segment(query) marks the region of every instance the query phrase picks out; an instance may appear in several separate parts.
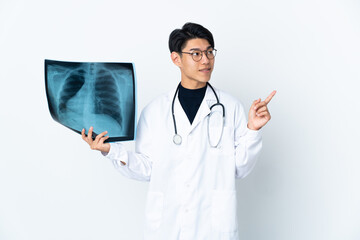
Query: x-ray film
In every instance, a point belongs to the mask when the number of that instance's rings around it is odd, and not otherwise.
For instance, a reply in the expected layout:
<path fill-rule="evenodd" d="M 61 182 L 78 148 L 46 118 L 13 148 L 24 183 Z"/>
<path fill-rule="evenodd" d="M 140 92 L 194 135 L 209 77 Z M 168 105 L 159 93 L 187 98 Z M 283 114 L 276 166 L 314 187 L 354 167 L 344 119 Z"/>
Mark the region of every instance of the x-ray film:
<path fill-rule="evenodd" d="M 90 126 L 94 127 L 93 139 L 100 132 L 108 131 L 108 142 L 128 140 L 134 140 L 135 133 L 136 109 L 136 81 L 133 63 L 111 63 L 89 62 L 69 62 L 49 60 L 45 60 L 45 81 L 48 104 L 51 115 L 54 120 L 76 132 L 81 134 L 82 129 L 85 128 L 87 133 Z"/>

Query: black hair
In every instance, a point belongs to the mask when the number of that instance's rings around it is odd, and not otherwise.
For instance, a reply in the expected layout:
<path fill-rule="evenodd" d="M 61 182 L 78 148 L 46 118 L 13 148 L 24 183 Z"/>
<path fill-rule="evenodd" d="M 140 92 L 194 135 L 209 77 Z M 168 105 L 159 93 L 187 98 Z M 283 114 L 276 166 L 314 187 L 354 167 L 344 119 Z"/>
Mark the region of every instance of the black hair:
<path fill-rule="evenodd" d="M 188 40 L 194 39 L 197 38 L 205 39 L 208 41 L 212 48 L 214 48 L 214 41 L 212 33 L 207 29 L 199 24 L 188 22 L 181 28 L 183 29 L 176 29 L 172 31 L 169 37 L 169 48 L 170 52 L 174 51 L 180 53 L 184 48 Z"/>

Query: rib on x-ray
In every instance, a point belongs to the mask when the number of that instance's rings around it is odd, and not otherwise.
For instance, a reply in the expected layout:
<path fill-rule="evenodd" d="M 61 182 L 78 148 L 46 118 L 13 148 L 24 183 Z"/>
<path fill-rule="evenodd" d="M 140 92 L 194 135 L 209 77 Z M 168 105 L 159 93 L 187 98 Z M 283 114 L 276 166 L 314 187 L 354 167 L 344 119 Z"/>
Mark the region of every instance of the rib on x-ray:
<path fill-rule="evenodd" d="M 131 63 L 106 63 L 84 62 L 69 62 L 49 60 L 45 60 L 45 81 L 48 104 L 51 115 L 54 120 L 78 133 L 84 128 L 86 129 L 86 135 L 90 126 L 94 127 L 93 137 L 104 131 L 108 131 L 108 142 L 126 140 L 134 140 L 135 132 L 135 111 L 136 107 L 135 88 L 136 82 L 134 70 L 134 65 Z"/>

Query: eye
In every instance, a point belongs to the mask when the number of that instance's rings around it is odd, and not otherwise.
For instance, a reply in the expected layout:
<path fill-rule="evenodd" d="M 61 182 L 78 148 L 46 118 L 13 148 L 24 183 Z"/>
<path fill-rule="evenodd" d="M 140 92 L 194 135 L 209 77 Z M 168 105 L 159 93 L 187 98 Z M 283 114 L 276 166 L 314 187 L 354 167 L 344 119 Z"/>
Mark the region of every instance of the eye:
<path fill-rule="evenodd" d="M 213 55 L 214 53 L 214 51 L 213 50 L 209 50 L 207 51 L 208 55 Z"/>
<path fill-rule="evenodd" d="M 199 51 L 196 51 L 192 52 L 193 57 L 194 56 L 198 56 L 201 55 L 201 52 Z"/>

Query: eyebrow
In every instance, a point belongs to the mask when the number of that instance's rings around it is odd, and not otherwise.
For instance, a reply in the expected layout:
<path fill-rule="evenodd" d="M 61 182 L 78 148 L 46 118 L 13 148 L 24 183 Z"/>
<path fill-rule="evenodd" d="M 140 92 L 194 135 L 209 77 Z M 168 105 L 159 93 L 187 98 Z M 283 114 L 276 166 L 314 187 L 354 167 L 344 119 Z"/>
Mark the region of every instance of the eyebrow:
<path fill-rule="evenodd" d="M 201 49 L 199 48 L 193 48 L 188 51 L 191 51 L 197 50 L 201 51 Z M 211 46 L 209 46 L 205 49 L 207 50 L 213 47 Z"/>

